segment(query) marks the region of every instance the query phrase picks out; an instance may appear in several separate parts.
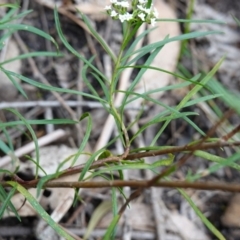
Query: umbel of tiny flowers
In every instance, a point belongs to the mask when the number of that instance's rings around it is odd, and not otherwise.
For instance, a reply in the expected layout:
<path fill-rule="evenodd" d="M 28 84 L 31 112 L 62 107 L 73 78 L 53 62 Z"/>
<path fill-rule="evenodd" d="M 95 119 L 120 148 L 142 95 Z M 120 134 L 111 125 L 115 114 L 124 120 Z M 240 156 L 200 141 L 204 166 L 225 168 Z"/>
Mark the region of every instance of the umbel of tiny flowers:
<path fill-rule="evenodd" d="M 132 13 L 129 13 L 128 11 L 130 7 L 129 1 L 125 0 L 121 1 L 115 0 L 111 0 L 109 1 L 113 4 L 105 7 L 105 9 L 110 16 L 115 20 L 119 19 L 122 23 L 126 21 L 131 25 L 135 25 L 140 22 L 141 23 L 145 22 L 152 25 L 153 26 L 155 26 L 155 23 L 158 16 L 158 12 L 157 11 L 153 6 L 152 1 L 148 0 L 132 0 L 131 3 L 132 9 Z"/>

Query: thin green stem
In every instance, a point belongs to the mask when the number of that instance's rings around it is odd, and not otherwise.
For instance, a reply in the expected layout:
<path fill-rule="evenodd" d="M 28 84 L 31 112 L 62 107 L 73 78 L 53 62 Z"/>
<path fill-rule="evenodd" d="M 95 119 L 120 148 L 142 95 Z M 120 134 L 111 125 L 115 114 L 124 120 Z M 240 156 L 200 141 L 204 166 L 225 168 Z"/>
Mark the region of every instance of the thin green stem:
<path fill-rule="evenodd" d="M 115 121 L 117 122 L 121 129 L 123 133 L 125 139 L 123 142 L 124 146 L 125 144 L 126 149 L 123 155 L 124 158 L 127 154 L 128 156 L 130 146 L 129 135 L 128 137 L 127 129 L 121 116 L 114 105 L 114 103 L 116 88 L 119 77 L 119 69 L 121 66 L 121 62 L 124 50 L 128 43 L 130 39 L 129 40 L 129 35 L 131 35 L 131 27 L 132 26 L 128 25 L 126 31 L 125 36 L 118 55 L 114 68 L 110 84 L 110 104 L 109 104 L 112 111 L 112 115 L 115 117 Z M 134 31 L 136 28 L 135 26 L 135 28 Z"/>
<path fill-rule="evenodd" d="M 193 16 L 194 10 L 195 0 L 190 0 L 190 3 L 189 1 L 186 15 L 187 20 L 191 20 L 192 18 L 192 14 Z M 180 57 L 181 57 L 186 49 L 188 41 L 187 39 L 183 41 L 182 40 L 181 48 Z M 184 32 L 185 34 L 190 32 L 190 26 L 191 22 L 187 22 L 186 24 L 185 22 L 184 28 Z"/>

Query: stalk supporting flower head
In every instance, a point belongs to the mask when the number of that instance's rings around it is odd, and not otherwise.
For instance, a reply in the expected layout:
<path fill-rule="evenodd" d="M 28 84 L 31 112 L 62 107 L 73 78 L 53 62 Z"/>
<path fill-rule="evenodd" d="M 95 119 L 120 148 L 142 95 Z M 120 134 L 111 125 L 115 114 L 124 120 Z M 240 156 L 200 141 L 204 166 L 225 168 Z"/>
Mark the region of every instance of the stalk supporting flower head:
<path fill-rule="evenodd" d="M 122 22 L 126 21 L 133 25 L 140 22 L 145 22 L 152 25 L 153 26 L 155 26 L 156 20 L 158 16 L 158 13 L 155 7 L 154 9 L 152 3 L 150 7 L 147 7 L 148 3 L 148 0 L 131 0 L 132 12 L 133 13 L 128 12 L 130 5 L 128 1 L 126 0 L 121 1 L 119 0 L 111 0 L 109 1 L 113 4 L 112 5 L 106 6 L 105 9 L 110 16 L 114 19 L 118 19 Z"/>

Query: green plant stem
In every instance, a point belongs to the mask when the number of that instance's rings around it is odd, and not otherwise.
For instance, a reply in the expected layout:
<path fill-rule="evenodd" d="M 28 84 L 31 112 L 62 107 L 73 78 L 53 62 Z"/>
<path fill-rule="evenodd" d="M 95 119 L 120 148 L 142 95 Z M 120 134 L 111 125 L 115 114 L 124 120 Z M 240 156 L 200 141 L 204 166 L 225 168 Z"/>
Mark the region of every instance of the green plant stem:
<path fill-rule="evenodd" d="M 122 118 L 116 108 L 114 104 L 115 95 L 117 83 L 119 78 L 119 69 L 121 65 L 121 61 L 125 47 L 124 46 L 126 42 L 126 40 L 124 40 L 121 46 L 116 62 L 114 66 L 114 70 L 112 76 L 110 84 L 110 104 L 109 104 L 112 111 L 112 115 L 114 116 L 116 121 L 120 127 L 123 133 L 125 140 L 123 143 L 125 145 L 126 149 L 122 157 L 124 158 L 124 157 L 128 155 L 130 146 L 130 142 L 126 127 Z M 130 31 L 130 27 L 128 24 L 126 32 L 127 31 L 126 37 L 127 35 L 128 37 L 128 32 Z"/>
<path fill-rule="evenodd" d="M 191 20 L 194 10 L 195 0 L 190 0 L 189 4 L 188 5 L 186 16 L 186 18 L 187 20 Z M 189 40 L 184 40 L 183 42 L 182 40 L 181 49 L 180 56 L 181 58 L 186 48 L 188 41 Z M 190 31 L 190 26 L 191 22 L 186 22 L 184 25 L 184 33 L 189 33 Z"/>
<path fill-rule="evenodd" d="M 129 25 L 127 26 L 127 30 L 125 36 L 126 36 L 124 40 L 123 41 L 123 45 L 122 43 L 121 49 L 124 50 L 128 44 L 130 40 L 134 37 L 137 31 L 141 25 L 143 23 L 136 23 L 136 24 L 132 30 L 131 25 Z"/>

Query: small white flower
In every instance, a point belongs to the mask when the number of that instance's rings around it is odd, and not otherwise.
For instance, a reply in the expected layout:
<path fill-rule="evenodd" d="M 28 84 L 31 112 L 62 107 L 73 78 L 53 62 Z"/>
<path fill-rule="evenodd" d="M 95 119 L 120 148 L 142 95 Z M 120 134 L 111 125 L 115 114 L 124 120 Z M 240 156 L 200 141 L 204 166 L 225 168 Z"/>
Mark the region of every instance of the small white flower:
<path fill-rule="evenodd" d="M 125 19 L 128 21 L 132 19 L 133 17 L 133 15 L 128 13 L 128 11 L 125 15 Z"/>
<path fill-rule="evenodd" d="M 155 18 L 151 18 L 151 25 L 154 26 L 155 26 L 156 23 L 156 19 Z"/>
<path fill-rule="evenodd" d="M 115 17 L 119 14 L 114 10 L 113 9 L 110 16 L 113 17 Z"/>
<path fill-rule="evenodd" d="M 128 8 L 129 7 L 129 3 L 126 1 L 122 1 L 124 2 L 117 2 L 116 5 L 126 8 Z"/>
<path fill-rule="evenodd" d="M 147 14 L 150 14 L 151 10 L 150 8 L 146 8 L 145 11 Z"/>
<path fill-rule="evenodd" d="M 111 10 L 111 5 L 109 5 L 104 8 L 106 10 Z"/>
<path fill-rule="evenodd" d="M 141 5 L 137 5 L 138 9 L 142 10 L 140 11 L 145 11 L 145 8 Z"/>
<path fill-rule="evenodd" d="M 145 8 L 141 5 L 137 5 L 138 8 L 142 11 L 148 14 L 150 14 L 151 10 L 150 8 Z"/>
<path fill-rule="evenodd" d="M 139 15 L 138 13 L 138 17 L 143 21 L 145 21 L 145 14 L 144 13 L 140 13 Z"/>
<path fill-rule="evenodd" d="M 158 12 L 156 8 L 154 8 L 153 14 L 155 18 L 158 18 Z"/>
<path fill-rule="evenodd" d="M 125 21 L 129 21 L 129 24 L 135 23 L 136 21 L 140 21 L 149 23 L 153 26 L 155 26 L 158 15 L 157 9 L 153 7 L 153 3 L 150 8 L 146 7 L 147 0 L 132 0 L 133 13 L 131 15 L 127 10 L 130 5 L 128 0 L 110 0 L 110 2 L 113 5 L 109 5 L 105 6 L 105 9 L 108 14 L 109 15 L 114 19 L 119 19 L 122 23 Z"/>
<path fill-rule="evenodd" d="M 126 18 L 125 14 L 119 14 L 119 19 L 122 23 L 123 22 L 127 19 Z"/>

